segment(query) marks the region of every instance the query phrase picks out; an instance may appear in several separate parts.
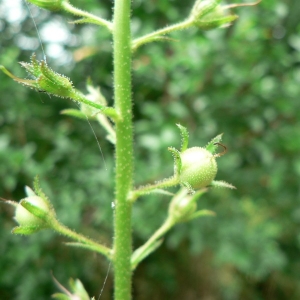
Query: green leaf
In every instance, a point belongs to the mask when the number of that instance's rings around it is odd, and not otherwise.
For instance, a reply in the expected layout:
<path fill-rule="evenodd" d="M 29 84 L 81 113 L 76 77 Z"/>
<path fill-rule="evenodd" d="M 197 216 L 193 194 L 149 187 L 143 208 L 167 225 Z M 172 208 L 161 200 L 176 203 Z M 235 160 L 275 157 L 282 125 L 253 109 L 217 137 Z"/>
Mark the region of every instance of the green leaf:
<path fill-rule="evenodd" d="M 37 226 L 17 226 L 19 227 L 15 227 L 12 229 L 12 233 L 14 234 L 29 235 L 34 233 L 42 229 L 44 229 L 44 228 Z"/>

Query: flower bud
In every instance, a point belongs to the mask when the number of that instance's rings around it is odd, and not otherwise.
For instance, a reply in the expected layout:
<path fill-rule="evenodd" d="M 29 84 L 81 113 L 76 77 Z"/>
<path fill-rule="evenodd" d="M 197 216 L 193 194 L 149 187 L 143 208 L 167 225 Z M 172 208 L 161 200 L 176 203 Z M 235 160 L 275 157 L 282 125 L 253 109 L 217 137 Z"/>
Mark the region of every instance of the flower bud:
<path fill-rule="evenodd" d="M 218 2 L 220 1 L 210 0 L 199 0 L 197 1 L 196 1 L 192 9 L 191 13 L 191 17 L 192 17 L 196 20 L 200 19 L 201 18 L 212 11 L 214 8 L 218 6 Z"/>
<path fill-rule="evenodd" d="M 52 11 L 57 11 L 62 9 L 62 3 L 67 1 L 65 0 L 26 0 L 29 2 L 43 9 L 49 10 Z"/>
<path fill-rule="evenodd" d="M 180 222 L 184 222 L 190 219 L 194 214 L 196 212 L 197 206 L 196 202 L 201 195 L 205 192 L 205 190 L 199 191 L 193 195 L 191 195 L 187 194 L 189 193 L 187 189 L 181 189 L 175 196 L 171 202 L 169 208 L 169 215 L 173 220 L 176 223 Z"/>
<path fill-rule="evenodd" d="M 204 148 L 198 147 L 193 147 L 184 151 L 180 154 L 181 160 L 181 168 L 179 176 L 181 183 L 186 183 L 190 185 L 194 189 L 199 189 L 208 186 L 214 179 L 216 175 L 217 171 L 217 165 L 215 157 L 213 154 Z"/>
<path fill-rule="evenodd" d="M 220 1 L 216 0 L 198 0 L 194 5 L 191 12 L 190 17 L 194 25 L 199 28 L 203 30 L 207 30 L 221 27 L 225 27 L 229 25 L 239 17 L 234 15 L 227 14 L 225 11 L 228 7 L 219 5 Z"/>
<path fill-rule="evenodd" d="M 8 71 L 1 65 L 0 68 L 3 72 L 16 81 L 26 86 L 52 94 L 61 97 L 66 97 L 73 98 L 75 91 L 72 83 L 69 78 L 54 71 L 49 67 L 45 61 L 38 62 L 34 53 L 31 57 L 31 63 L 22 62 L 20 63 L 34 79 L 25 79 L 19 78 L 15 76 Z"/>

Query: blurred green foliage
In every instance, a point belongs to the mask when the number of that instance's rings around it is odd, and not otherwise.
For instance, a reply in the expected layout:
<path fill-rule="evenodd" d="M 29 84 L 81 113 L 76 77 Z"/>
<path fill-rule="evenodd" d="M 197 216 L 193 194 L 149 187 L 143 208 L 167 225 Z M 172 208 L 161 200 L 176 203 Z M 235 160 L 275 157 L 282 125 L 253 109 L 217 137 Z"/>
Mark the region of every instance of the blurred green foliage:
<path fill-rule="evenodd" d="M 172 174 L 173 162 L 167 146 L 180 146 L 180 134 L 175 124 L 180 123 L 189 129 L 191 146 L 203 146 L 213 137 L 223 132 L 223 140 L 230 152 L 220 159 L 218 177 L 238 186 L 236 191 L 214 190 L 201 199 L 199 207 L 215 210 L 217 218 L 204 218 L 180 225 L 168 234 L 162 247 L 143 262 L 134 275 L 134 299 L 222 299 L 227 300 L 300 299 L 300 236 L 299 232 L 300 216 L 299 178 L 300 174 L 300 98 L 300 2 L 296 0 L 265 0 L 256 7 L 242 8 L 234 10 L 240 17 L 232 27 L 204 32 L 193 29 L 172 34 L 176 42 L 158 43 L 143 46 L 136 52 L 133 63 L 133 85 L 135 130 L 136 172 L 136 185 L 161 179 Z M 35 175 L 39 175 L 42 186 L 56 208 L 59 219 L 71 228 L 110 245 L 112 236 L 113 166 L 113 148 L 105 139 L 105 133 L 96 123 L 92 124 L 101 145 L 103 158 L 88 123 L 60 115 L 62 109 L 77 106 L 71 102 L 28 90 L 0 73 L 0 194 L 3 198 L 17 200 L 25 196 L 24 185 L 31 185 Z M 50 272 L 65 285 L 70 277 L 79 278 L 91 295 L 98 295 L 104 281 L 108 264 L 103 258 L 84 250 L 69 248 L 62 243 L 66 240 L 45 230 L 30 237 L 11 236 L 13 209 L 3 204 L 0 210 L 1 237 L 0 252 L 0 298 L 18 300 L 49 299 L 51 294 L 57 291 Z M 49 66 L 72 79 L 75 85 L 85 91 L 85 83 L 88 75 L 99 86 L 111 104 L 112 84 L 111 40 L 106 32 L 91 25 L 73 25 L 67 23 L 72 17 L 53 14 L 31 7 L 42 36 Z M 43 57 L 32 20 L 24 3 L 7 5 L 10 1 L 0 0 L 0 62 L 17 75 L 24 74 L 17 61 L 28 61 L 32 51 Z M 180 20 L 187 16 L 194 1 L 136 0 L 133 4 L 132 30 L 135 37 Z M 165 218 L 169 200 L 167 196 L 142 197 L 134 207 L 134 247 L 141 245 Z M 106 17 L 111 18 L 111 1 L 77 1 L 71 2 Z M 50 24 L 59 26 L 66 36 L 58 41 L 47 34 Z M 76 55 L 84 53 L 84 45 L 97 50 L 97 54 L 75 62 Z M 101 299 L 112 299 L 112 278 L 108 277 Z M 54 35 L 60 36 L 59 29 Z"/>

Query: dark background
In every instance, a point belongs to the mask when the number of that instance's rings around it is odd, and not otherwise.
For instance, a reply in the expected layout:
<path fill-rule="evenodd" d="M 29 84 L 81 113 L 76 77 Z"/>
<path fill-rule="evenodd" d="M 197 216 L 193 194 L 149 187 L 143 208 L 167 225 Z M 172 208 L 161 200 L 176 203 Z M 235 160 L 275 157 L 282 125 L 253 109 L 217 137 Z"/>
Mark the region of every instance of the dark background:
<path fill-rule="evenodd" d="M 133 93 L 134 101 L 136 185 L 152 182 L 171 175 L 173 168 L 173 158 L 167 150 L 169 146 L 180 147 L 180 138 L 176 123 L 186 126 L 190 132 L 190 146 L 203 146 L 212 138 L 223 131 L 223 141 L 230 151 L 218 160 L 219 170 L 217 177 L 235 185 L 238 190 L 212 190 L 199 201 L 198 207 L 216 211 L 217 217 L 200 219 L 177 226 L 167 235 L 162 246 L 138 267 L 133 278 L 134 299 L 215 300 L 300 299 L 300 203 L 299 186 L 300 164 L 300 27 L 299 22 L 300 4 L 298 0 L 264 0 L 258 6 L 234 9 L 241 18 L 230 28 L 202 32 L 192 29 L 170 35 L 178 41 L 148 44 L 137 50 L 133 62 Z M 60 220 L 69 227 L 110 245 L 112 240 L 112 210 L 114 175 L 113 148 L 105 138 L 105 131 L 96 123 L 92 123 L 102 149 L 107 169 L 88 123 L 59 114 L 62 109 L 77 107 L 71 101 L 35 92 L 19 85 L 0 73 L 0 197 L 17 201 L 25 196 L 24 185 L 32 186 L 33 179 L 38 173 L 43 189 L 53 203 Z M 46 230 L 30 236 L 14 236 L 10 232 L 15 225 L 12 207 L 0 204 L 0 298 L 17 300 L 48 299 L 57 290 L 50 273 L 66 286 L 70 278 L 80 278 L 91 296 L 97 296 L 103 284 L 109 263 L 104 258 L 88 251 L 68 247 L 63 244 L 66 239 Z M 112 76 L 111 39 L 104 29 L 91 25 L 75 25 L 67 23 L 74 19 L 71 15 L 51 13 L 31 7 L 42 38 L 49 65 L 55 70 L 70 77 L 76 86 L 86 93 L 85 82 L 89 76 L 100 89 L 112 104 Z M 32 20 L 24 3 L 19 1 L 0 0 L 0 63 L 19 76 L 27 76 L 18 61 L 28 61 L 33 51 L 41 59 L 43 55 Z M 188 15 L 194 1 L 135 0 L 132 11 L 133 36 L 138 36 L 181 20 Z M 169 200 L 167 196 L 149 196 L 139 199 L 134 208 L 133 219 L 134 247 L 140 246 L 162 222 L 166 215 Z M 71 1 L 80 7 L 109 19 L 112 13 L 110 0 Z M 106 283 L 101 299 L 113 299 L 112 280 L 111 274 Z M 78 58 L 88 50 L 96 50 L 95 55 Z"/>

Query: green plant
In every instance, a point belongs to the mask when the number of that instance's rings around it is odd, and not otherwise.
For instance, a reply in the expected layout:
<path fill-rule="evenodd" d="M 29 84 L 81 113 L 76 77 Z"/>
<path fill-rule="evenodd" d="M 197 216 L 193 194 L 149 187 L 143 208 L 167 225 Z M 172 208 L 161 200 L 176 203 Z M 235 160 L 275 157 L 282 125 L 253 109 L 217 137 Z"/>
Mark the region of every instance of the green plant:
<path fill-rule="evenodd" d="M 63 10 L 83 18 L 75 23 L 93 23 L 104 27 L 112 33 L 114 44 L 114 107 L 108 107 L 104 98 L 98 91 L 89 84 L 89 89 L 95 93 L 93 98 L 88 97 L 74 88 L 72 83 L 68 78 L 53 71 L 45 61 L 38 62 L 33 54 L 30 63 L 20 63 L 34 79 L 20 79 L 1 66 L 2 71 L 18 82 L 34 89 L 64 98 L 69 98 L 81 104 L 80 110 L 66 110 L 65 114 L 80 117 L 87 115 L 91 119 L 96 118 L 107 131 L 109 141 L 115 145 L 115 199 L 114 244 L 111 249 L 72 231 L 59 222 L 52 207 L 36 181 L 34 192 L 27 189 L 28 198 L 23 199 L 19 204 L 7 202 L 17 207 L 16 218 L 20 226 L 14 229 L 14 233 L 30 234 L 39 229 L 50 228 L 76 241 L 68 245 L 86 248 L 102 254 L 112 261 L 114 269 L 115 293 L 115 299 L 129 300 L 131 296 L 131 280 L 132 272 L 143 259 L 160 246 L 161 242 L 161 237 L 177 223 L 184 222 L 206 215 L 213 215 L 212 211 L 204 210 L 197 211 L 196 202 L 206 191 L 211 186 L 234 188 L 226 182 L 214 180 L 217 172 L 216 157 L 221 155 L 216 153 L 222 136 L 217 136 L 204 148 L 195 147 L 188 149 L 188 132 L 185 127 L 178 125 L 181 133 L 182 143 L 180 151 L 172 147 L 168 148 L 174 157 L 174 175 L 151 185 L 144 186 L 134 189 L 133 184 L 134 165 L 131 84 L 131 59 L 133 54 L 142 45 L 156 41 L 166 41 L 170 40 L 165 35 L 174 31 L 194 27 L 204 30 L 227 26 L 238 17 L 234 15 L 226 14 L 226 9 L 237 5 L 221 6 L 219 1 L 196 1 L 189 16 L 183 21 L 136 39 L 132 39 L 130 29 L 130 1 L 115 1 L 114 16 L 112 23 L 71 6 L 68 1 L 30 1 L 43 8 L 57 11 Z M 146 243 L 132 253 L 131 230 L 131 218 L 132 206 L 139 197 L 152 193 L 166 193 L 165 188 L 181 185 L 179 191 L 171 199 L 167 219 Z M 40 203 L 47 204 L 41 207 Z"/>

